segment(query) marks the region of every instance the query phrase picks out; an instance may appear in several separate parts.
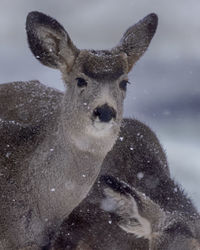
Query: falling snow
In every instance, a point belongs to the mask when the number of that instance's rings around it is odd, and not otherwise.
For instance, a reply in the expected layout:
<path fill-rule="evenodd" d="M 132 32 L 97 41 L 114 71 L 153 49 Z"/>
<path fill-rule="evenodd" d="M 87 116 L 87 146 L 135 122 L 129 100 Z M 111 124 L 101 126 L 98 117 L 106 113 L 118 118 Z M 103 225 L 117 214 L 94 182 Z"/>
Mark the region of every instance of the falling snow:
<path fill-rule="evenodd" d="M 140 181 L 144 176 L 144 173 L 140 172 L 138 174 L 137 172 L 137 177 Z"/>
<path fill-rule="evenodd" d="M 11 154 L 11 152 L 7 152 L 6 154 L 6 158 L 9 158 Z"/>

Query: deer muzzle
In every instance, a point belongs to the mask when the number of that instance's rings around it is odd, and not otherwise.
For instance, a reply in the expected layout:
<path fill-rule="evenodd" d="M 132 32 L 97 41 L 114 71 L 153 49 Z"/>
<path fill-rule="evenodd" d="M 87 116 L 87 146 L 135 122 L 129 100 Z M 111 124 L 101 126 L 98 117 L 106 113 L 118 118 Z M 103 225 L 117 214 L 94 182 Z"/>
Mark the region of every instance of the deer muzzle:
<path fill-rule="evenodd" d="M 96 107 L 93 112 L 93 118 L 96 119 L 98 118 L 100 122 L 104 122 L 107 123 L 111 121 L 112 119 L 116 119 L 116 114 L 117 114 L 115 109 L 114 108 L 110 106 L 106 103 L 106 104 Z"/>

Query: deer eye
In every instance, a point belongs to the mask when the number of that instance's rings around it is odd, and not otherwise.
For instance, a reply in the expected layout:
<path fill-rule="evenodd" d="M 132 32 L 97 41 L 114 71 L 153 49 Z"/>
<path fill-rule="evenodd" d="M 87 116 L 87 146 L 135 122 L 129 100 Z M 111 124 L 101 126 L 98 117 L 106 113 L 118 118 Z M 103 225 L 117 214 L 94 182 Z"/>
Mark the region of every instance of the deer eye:
<path fill-rule="evenodd" d="M 86 83 L 85 79 L 81 78 L 76 78 L 77 82 L 77 86 L 81 88 L 84 87 L 88 86 L 87 85 L 87 81 Z"/>
<path fill-rule="evenodd" d="M 128 82 L 127 80 L 122 80 L 119 84 L 120 89 L 124 90 L 125 91 L 126 91 Z"/>

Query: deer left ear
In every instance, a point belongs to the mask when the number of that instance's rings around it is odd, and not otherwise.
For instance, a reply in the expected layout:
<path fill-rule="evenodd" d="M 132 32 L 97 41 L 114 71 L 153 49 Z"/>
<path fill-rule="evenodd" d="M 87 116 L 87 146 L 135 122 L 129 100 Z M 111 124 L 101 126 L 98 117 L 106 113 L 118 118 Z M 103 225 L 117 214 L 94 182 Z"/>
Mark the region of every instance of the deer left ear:
<path fill-rule="evenodd" d="M 113 47 L 113 51 L 126 53 L 128 57 L 128 71 L 130 71 L 133 66 L 138 59 L 142 56 L 148 47 L 155 33 L 157 26 L 158 22 L 158 18 L 156 14 L 153 13 L 148 15 L 140 21 L 128 29 L 123 36 L 118 46 L 114 48 Z"/>
<path fill-rule="evenodd" d="M 55 68 L 61 69 L 63 66 L 70 70 L 79 52 L 79 51 L 74 45 L 65 29 L 54 19 L 40 12 L 35 11 L 29 13 L 27 17 L 26 23 L 26 27 L 27 35 L 29 46 L 31 50 L 37 59 L 43 64 L 50 67 Z"/>

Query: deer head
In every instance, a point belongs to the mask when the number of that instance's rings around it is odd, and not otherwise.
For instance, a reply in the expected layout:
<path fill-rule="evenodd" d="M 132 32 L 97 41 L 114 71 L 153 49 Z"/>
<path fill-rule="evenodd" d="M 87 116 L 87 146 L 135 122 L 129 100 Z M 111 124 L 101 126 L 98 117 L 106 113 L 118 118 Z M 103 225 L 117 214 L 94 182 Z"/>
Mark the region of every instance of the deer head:
<path fill-rule="evenodd" d="M 63 80 L 67 87 L 67 91 L 63 100 L 62 119 L 63 128 L 77 147 L 84 151 L 95 151 L 96 145 L 101 143 L 104 140 L 102 147 L 98 148 L 98 152 L 110 150 L 114 142 L 119 131 L 120 123 L 122 118 L 123 102 L 125 97 L 128 80 L 128 74 L 137 60 L 139 59 L 146 50 L 156 30 L 157 24 L 157 17 L 154 13 L 147 16 L 139 22 L 128 29 L 117 46 L 110 50 L 79 50 L 74 44 L 65 29 L 54 19 L 39 12 L 30 12 L 27 18 L 26 27 L 29 45 L 31 50 L 37 59 L 43 64 L 61 71 Z M 104 142 L 107 138 L 107 143 Z"/>

